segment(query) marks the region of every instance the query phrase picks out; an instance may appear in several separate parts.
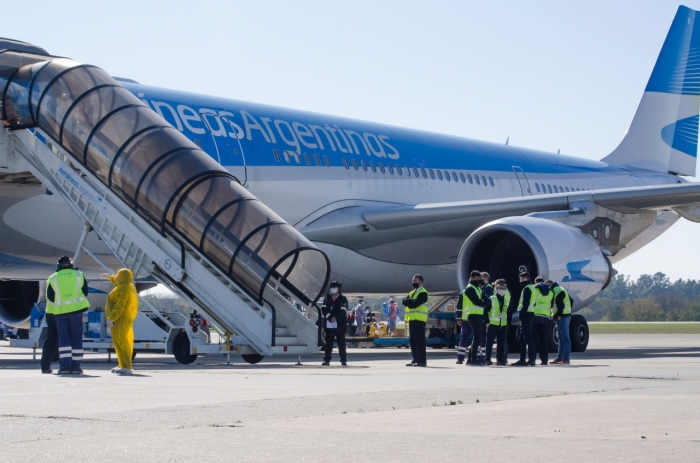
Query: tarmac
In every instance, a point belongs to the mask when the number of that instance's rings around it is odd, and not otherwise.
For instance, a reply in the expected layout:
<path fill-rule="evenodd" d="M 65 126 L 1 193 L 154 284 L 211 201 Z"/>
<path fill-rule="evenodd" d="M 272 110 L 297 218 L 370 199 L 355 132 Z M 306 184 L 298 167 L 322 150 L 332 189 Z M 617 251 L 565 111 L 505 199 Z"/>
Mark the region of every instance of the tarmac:
<path fill-rule="evenodd" d="M 593 335 L 587 353 L 573 354 L 571 366 L 503 367 L 468 367 L 456 364 L 454 350 L 428 350 L 428 368 L 405 367 L 410 355 L 406 349 L 351 349 L 348 354 L 349 368 L 341 369 L 336 356 L 330 367 L 320 367 L 321 356 L 302 357 L 302 366 L 295 365 L 298 358 L 265 358 L 261 364 L 249 365 L 239 360 L 229 366 L 223 357 L 200 357 L 194 365 L 179 365 L 169 356 L 139 354 L 134 365 L 138 375 L 124 378 L 111 374 L 105 355 L 89 354 L 83 366 L 85 376 L 42 375 L 29 350 L 7 348 L 7 342 L 0 342 L 0 461 L 140 462 L 187 461 L 216 458 L 233 461 L 310 462 L 502 461 L 519 462 L 700 461 L 700 335 Z"/>

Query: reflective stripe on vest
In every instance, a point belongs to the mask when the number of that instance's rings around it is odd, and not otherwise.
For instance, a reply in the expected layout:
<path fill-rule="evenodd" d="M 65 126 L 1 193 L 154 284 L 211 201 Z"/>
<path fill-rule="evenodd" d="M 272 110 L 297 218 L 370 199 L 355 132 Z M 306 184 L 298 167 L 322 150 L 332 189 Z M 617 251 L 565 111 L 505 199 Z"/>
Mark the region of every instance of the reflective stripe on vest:
<path fill-rule="evenodd" d="M 422 305 L 416 308 L 406 308 L 406 313 L 405 317 L 406 321 L 418 321 L 427 322 L 429 309 L 427 305 Z M 427 296 L 427 292 L 424 287 L 419 289 L 412 291 L 408 294 L 408 298 L 415 300 L 419 294 L 425 292 Z"/>
<path fill-rule="evenodd" d="M 51 305 L 51 314 L 60 315 L 75 312 L 89 307 L 89 303 L 87 297 L 81 293 L 84 280 L 83 272 L 71 269 L 65 269 L 55 273 L 50 277 L 48 282 L 54 290 L 54 301 Z M 48 302 L 47 304 L 47 312 L 48 310 Z"/>
<path fill-rule="evenodd" d="M 534 312 L 535 316 L 545 317 L 549 318 L 551 315 L 552 304 L 554 296 L 552 291 L 548 291 L 546 295 L 543 294 L 539 288 L 535 288 L 536 294 L 534 305 Z"/>
<path fill-rule="evenodd" d="M 507 310 L 509 306 L 511 297 L 510 292 L 506 291 L 503 297 L 503 305 L 501 306 L 497 295 L 491 296 L 491 309 L 489 312 L 489 321 L 491 325 L 498 326 L 507 326 Z"/>
<path fill-rule="evenodd" d="M 471 287 L 475 290 L 479 299 L 482 299 L 483 295 L 481 289 L 473 285 L 469 284 L 462 293 L 462 320 L 466 320 L 469 315 L 484 315 L 484 308 L 476 305 L 472 302 L 466 294 L 466 290 Z"/>
<path fill-rule="evenodd" d="M 518 308 L 519 312 L 523 307 L 523 300 L 525 288 L 529 288 L 531 295 L 530 300 L 528 306 L 528 312 L 534 312 L 534 305 L 536 293 L 534 285 L 530 283 L 522 289 L 520 296 Z"/>
<path fill-rule="evenodd" d="M 571 304 L 571 300 L 567 290 L 558 285 L 553 288 L 553 290 L 555 301 L 561 291 L 565 294 L 564 299 L 564 308 L 562 312 L 563 315 L 570 315 L 572 307 Z M 554 312 L 558 311 L 558 306 L 557 308 Z M 556 302 L 555 305 L 556 308 Z"/>

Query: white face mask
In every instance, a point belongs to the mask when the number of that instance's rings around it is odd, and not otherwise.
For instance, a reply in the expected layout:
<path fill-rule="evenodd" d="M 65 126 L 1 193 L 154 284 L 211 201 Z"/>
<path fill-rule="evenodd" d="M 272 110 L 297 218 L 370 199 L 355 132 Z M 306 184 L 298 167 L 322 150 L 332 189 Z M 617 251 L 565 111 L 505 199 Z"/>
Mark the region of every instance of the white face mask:
<path fill-rule="evenodd" d="M 498 295 L 502 296 L 504 295 L 506 291 L 503 289 L 499 289 L 498 291 Z"/>
<path fill-rule="evenodd" d="M 335 294 L 338 293 L 338 289 L 337 287 L 333 287 L 329 289 L 331 294 Z"/>

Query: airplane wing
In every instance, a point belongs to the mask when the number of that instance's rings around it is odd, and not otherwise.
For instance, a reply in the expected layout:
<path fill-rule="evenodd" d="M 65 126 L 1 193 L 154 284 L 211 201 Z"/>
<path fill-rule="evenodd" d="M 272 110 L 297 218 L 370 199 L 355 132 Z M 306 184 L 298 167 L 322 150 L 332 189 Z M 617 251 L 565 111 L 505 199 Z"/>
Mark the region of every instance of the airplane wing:
<path fill-rule="evenodd" d="M 376 259 L 404 263 L 442 264 L 455 262 L 458 253 L 465 239 L 479 227 L 491 221 L 507 217 L 550 212 L 566 212 L 575 213 L 579 206 L 594 204 L 615 212 L 631 214 L 655 210 L 673 210 L 689 220 L 700 223 L 700 183 L 683 183 L 681 184 L 612 189 L 490 200 L 419 204 L 415 205 L 351 206 L 335 210 L 308 223 L 301 229 L 302 233 L 312 241 L 338 245 Z"/>

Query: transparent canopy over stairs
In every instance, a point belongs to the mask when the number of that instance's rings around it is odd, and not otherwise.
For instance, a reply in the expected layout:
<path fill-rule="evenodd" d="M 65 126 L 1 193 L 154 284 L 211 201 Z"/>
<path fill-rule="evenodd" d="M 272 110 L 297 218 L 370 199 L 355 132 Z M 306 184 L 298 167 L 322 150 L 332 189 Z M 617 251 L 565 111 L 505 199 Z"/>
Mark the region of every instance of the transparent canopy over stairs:
<path fill-rule="evenodd" d="M 239 351 L 263 354 L 316 352 L 320 343 L 319 312 L 314 304 L 328 283 L 330 268 L 327 256 L 290 225 L 242 187 L 239 180 L 101 69 L 67 59 L 10 50 L 0 51 L 0 86 L 3 90 L 1 114 L 16 152 L 33 166 L 33 173 L 48 187 L 55 191 L 89 223 L 121 263 L 142 278 L 150 275 L 202 309 L 205 314 Z"/>

